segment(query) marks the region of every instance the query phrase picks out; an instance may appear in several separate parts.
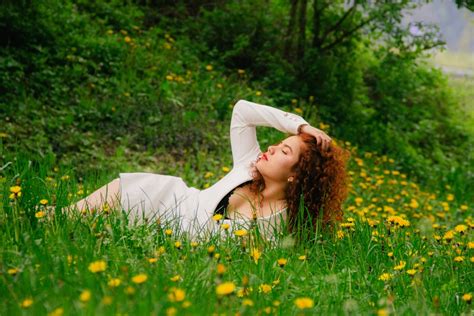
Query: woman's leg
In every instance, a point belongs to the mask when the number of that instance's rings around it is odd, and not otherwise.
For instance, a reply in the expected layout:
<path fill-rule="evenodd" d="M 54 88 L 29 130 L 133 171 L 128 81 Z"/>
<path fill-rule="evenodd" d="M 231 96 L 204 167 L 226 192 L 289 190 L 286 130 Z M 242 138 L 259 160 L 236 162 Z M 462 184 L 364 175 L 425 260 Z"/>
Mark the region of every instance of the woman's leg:
<path fill-rule="evenodd" d="M 120 207 L 120 178 L 116 178 L 116 179 L 98 189 L 88 196 L 74 204 L 67 207 L 68 211 L 76 210 L 76 209 L 82 212 L 89 210 L 103 210 L 110 211 L 116 209 Z"/>

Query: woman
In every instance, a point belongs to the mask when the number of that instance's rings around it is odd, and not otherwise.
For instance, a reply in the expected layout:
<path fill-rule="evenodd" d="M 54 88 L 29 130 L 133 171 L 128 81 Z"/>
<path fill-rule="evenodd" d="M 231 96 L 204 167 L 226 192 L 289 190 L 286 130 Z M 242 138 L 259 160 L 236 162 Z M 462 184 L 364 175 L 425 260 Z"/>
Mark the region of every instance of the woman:
<path fill-rule="evenodd" d="M 172 221 L 178 224 L 181 231 L 189 233 L 192 237 L 203 236 L 221 229 L 233 229 L 249 223 L 257 223 L 263 232 L 271 237 L 278 233 L 286 223 L 293 233 L 298 227 L 298 217 L 313 227 L 316 225 L 318 216 L 322 215 L 323 222 L 328 224 L 342 218 L 341 207 L 348 193 L 345 168 L 350 152 L 331 144 L 331 138 L 322 131 L 313 127 L 300 116 L 268 106 L 240 99 L 234 106 L 231 120 L 230 133 L 233 162 L 232 170 L 212 186 L 204 190 L 187 186 L 181 178 L 172 176 L 148 173 L 120 173 L 120 177 L 99 189 L 73 206 L 80 210 L 102 208 L 105 202 L 113 209 L 121 208 L 127 212 L 131 222 L 139 223 L 148 220 Z M 268 126 L 293 135 L 284 139 L 279 143 L 271 146 L 262 154 L 256 136 L 256 126 Z"/>

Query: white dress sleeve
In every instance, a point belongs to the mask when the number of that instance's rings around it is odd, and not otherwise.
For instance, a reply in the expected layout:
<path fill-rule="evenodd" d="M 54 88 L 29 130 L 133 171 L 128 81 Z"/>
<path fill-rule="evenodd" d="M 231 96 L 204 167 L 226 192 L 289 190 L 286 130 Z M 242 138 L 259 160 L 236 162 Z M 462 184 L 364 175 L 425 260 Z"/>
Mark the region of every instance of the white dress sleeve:
<path fill-rule="evenodd" d="M 297 130 L 300 124 L 310 124 L 301 117 L 295 114 L 286 112 L 273 107 L 244 100 L 239 100 L 234 106 L 231 120 L 230 135 L 234 167 L 240 164 L 246 163 L 256 159 L 261 152 L 256 133 L 256 126 L 263 126 L 272 127 L 282 132 L 286 133 L 297 134 Z"/>

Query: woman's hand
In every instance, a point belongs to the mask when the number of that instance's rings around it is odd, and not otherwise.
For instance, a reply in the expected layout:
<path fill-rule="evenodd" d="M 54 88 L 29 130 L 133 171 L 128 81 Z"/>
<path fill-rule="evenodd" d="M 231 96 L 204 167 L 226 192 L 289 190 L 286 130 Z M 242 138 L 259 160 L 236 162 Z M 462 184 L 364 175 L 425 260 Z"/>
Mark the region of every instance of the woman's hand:
<path fill-rule="evenodd" d="M 330 145 L 332 139 L 325 132 L 310 125 L 304 124 L 298 129 L 302 133 L 306 133 L 315 137 L 318 145 L 322 144 L 322 148 L 325 150 L 329 147 L 329 143 Z"/>

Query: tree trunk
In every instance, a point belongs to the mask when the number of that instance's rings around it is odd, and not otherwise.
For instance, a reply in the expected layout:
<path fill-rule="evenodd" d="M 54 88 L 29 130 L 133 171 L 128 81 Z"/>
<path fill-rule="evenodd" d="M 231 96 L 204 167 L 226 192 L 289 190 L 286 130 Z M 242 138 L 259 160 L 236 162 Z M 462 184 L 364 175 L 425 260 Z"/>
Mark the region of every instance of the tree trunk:
<path fill-rule="evenodd" d="M 285 43 L 283 55 L 284 57 L 287 61 L 291 61 L 291 52 L 293 44 L 293 38 L 292 34 L 294 30 L 295 26 L 296 17 L 298 2 L 298 0 L 291 0 L 290 18 L 288 27 L 285 38 Z"/>
<path fill-rule="evenodd" d="M 306 18 L 307 4 L 307 0 L 301 0 L 299 11 L 299 34 L 298 38 L 297 55 L 297 61 L 301 61 L 303 59 L 305 50 L 306 36 Z"/>

